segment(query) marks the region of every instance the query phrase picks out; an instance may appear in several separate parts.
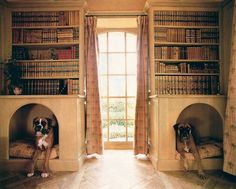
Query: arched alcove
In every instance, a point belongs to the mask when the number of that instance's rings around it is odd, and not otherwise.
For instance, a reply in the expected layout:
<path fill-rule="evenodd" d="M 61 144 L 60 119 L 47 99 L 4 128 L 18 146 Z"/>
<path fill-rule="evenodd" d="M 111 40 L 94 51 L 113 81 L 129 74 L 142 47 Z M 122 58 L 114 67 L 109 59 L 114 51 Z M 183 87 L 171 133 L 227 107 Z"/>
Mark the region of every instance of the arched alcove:
<path fill-rule="evenodd" d="M 57 153 L 57 157 L 50 159 L 50 169 L 53 171 L 78 171 L 83 163 L 85 155 L 84 116 L 84 99 L 76 95 L 35 95 L 37 96 L 29 95 L 30 96 L 22 95 L 14 95 L 10 96 L 6 96 L 0 97 L 0 104 L 4 107 L 0 109 L 0 120 L 1 124 L 0 131 L 0 142 L 1 146 L 0 155 L 0 167 L 4 170 L 24 170 L 26 164 L 31 160 L 25 157 L 14 156 L 10 154 L 14 142 L 25 138 L 34 139 L 34 135 L 32 123 L 33 119 L 38 116 L 43 116 L 55 119 L 55 123 L 57 123 L 58 135 L 57 133 L 59 143 L 53 147 L 55 148 Z M 43 162 L 43 157 L 37 161 L 37 166 L 40 166 Z"/>
<path fill-rule="evenodd" d="M 196 103 L 188 106 L 181 112 L 176 122 L 177 123 L 189 123 L 195 128 L 196 132 L 197 135 L 202 138 L 204 137 L 208 137 L 213 138 L 219 140 L 223 140 L 223 121 L 220 115 L 215 108 L 207 104 L 201 103 Z"/>
<path fill-rule="evenodd" d="M 9 131 L 9 144 L 18 143 L 24 143 L 32 145 L 34 145 L 35 135 L 34 129 L 33 126 L 33 119 L 36 117 L 43 117 L 48 118 L 52 120 L 54 136 L 54 145 L 55 145 L 59 144 L 58 137 L 59 139 L 58 133 L 59 135 L 59 128 L 58 130 L 59 125 L 56 117 L 54 113 L 47 107 L 43 105 L 34 103 L 30 103 L 32 104 L 27 104 L 22 106 L 15 111 L 10 120 Z M 11 153 L 8 154 L 11 156 Z M 11 144 L 10 147 L 11 149 Z"/>

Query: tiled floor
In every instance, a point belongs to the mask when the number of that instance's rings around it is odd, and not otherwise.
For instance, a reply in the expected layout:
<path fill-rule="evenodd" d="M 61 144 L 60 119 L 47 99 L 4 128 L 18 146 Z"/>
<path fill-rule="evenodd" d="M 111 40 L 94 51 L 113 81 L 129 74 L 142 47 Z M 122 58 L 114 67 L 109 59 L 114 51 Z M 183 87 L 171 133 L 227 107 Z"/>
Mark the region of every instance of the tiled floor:
<path fill-rule="evenodd" d="M 198 189 L 202 188 L 207 189 L 236 189 L 236 177 L 231 176 L 219 171 L 213 171 L 207 172 L 207 180 L 201 180 L 194 171 L 186 172 L 181 171 L 163 172 L 155 171 L 149 161 L 137 159 L 134 155 L 132 151 L 114 151 L 110 150 L 105 152 L 103 156 L 91 157 L 88 158 L 81 171 L 77 172 L 57 172 L 52 174 L 49 178 L 43 179 L 39 176 L 39 174 L 31 178 L 27 178 L 24 173 L 4 172 L 0 173 L 0 188 L 15 188 L 24 189 L 28 188 L 47 189 L 130 189 Z"/>

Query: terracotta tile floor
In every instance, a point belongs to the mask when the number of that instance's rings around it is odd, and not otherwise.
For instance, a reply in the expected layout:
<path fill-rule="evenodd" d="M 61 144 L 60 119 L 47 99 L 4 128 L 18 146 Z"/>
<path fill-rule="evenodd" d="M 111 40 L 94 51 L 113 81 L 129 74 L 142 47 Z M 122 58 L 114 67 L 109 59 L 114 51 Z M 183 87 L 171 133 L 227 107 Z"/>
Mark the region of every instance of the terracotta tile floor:
<path fill-rule="evenodd" d="M 28 188 L 47 189 L 198 189 L 202 188 L 207 189 L 236 189 L 236 177 L 231 176 L 226 174 L 221 171 L 208 171 L 206 180 L 199 179 L 195 171 L 185 172 L 181 171 L 163 172 L 155 171 L 152 167 L 150 161 L 137 159 L 133 154 L 133 152 L 128 150 L 106 150 L 103 156 L 91 157 L 87 159 L 82 169 L 78 172 L 55 172 L 48 178 L 42 179 L 39 174 L 31 178 L 25 177 L 25 173 L 13 172 L 0 172 L 0 188 L 15 188 L 24 189 Z"/>

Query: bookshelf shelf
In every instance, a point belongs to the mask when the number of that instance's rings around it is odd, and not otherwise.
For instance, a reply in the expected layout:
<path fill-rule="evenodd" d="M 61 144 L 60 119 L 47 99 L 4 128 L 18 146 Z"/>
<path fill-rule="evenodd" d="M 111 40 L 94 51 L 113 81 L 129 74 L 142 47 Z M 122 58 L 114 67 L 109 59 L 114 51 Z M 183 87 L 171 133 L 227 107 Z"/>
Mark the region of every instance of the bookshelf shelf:
<path fill-rule="evenodd" d="M 40 60 L 36 59 L 38 60 L 20 60 L 16 61 L 19 63 L 30 62 L 40 62 L 38 63 L 45 62 L 50 62 L 48 61 L 53 62 L 66 62 L 75 61 L 79 61 L 79 59 L 64 59 L 56 60 L 52 59 Z"/>
<path fill-rule="evenodd" d="M 217 73 L 156 73 L 155 76 L 219 76 L 219 74 Z"/>
<path fill-rule="evenodd" d="M 60 94 L 69 95 L 80 94 L 83 90 L 83 81 L 79 79 L 83 76 L 83 27 L 83 21 L 84 23 L 83 14 L 83 8 L 79 8 L 78 10 L 58 10 L 58 9 L 50 11 L 48 10 L 44 11 L 39 10 L 35 11 L 13 11 L 12 14 L 12 58 L 16 60 L 16 64 L 21 67 L 22 75 L 21 76 L 24 94 L 29 95 L 56 95 Z"/>
<path fill-rule="evenodd" d="M 196 43 L 194 42 L 190 43 L 182 42 L 184 43 L 174 42 L 154 42 L 155 45 L 160 46 L 217 46 L 220 44 L 218 43 Z"/>
<path fill-rule="evenodd" d="M 192 62 L 196 63 L 195 62 L 203 63 L 201 62 L 212 63 L 217 63 L 218 65 L 219 60 L 202 60 L 198 59 L 200 60 L 194 59 L 153 59 L 156 61 L 165 62 L 174 63 L 187 62 L 191 63 Z"/>
<path fill-rule="evenodd" d="M 56 76 L 42 77 L 36 77 L 38 76 L 32 77 L 23 77 L 20 79 L 27 80 L 32 80 L 38 79 L 42 80 L 40 79 L 45 80 L 50 80 L 59 79 L 57 80 L 64 79 L 78 79 L 79 75 L 75 76 Z"/>
<path fill-rule="evenodd" d="M 13 26 L 12 29 L 42 29 L 46 28 L 44 29 L 57 28 L 55 29 L 59 28 L 63 28 L 61 29 L 66 28 L 77 28 L 81 26 L 79 25 L 70 25 L 68 26 Z"/>
<path fill-rule="evenodd" d="M 177 9 L 166 10 L 156 8 L 152 9 L 150 25 L 150 36 L 152 37 L 150 45 L 151 53 L 150 52 L 151 62 L 150 70 L 151 72 L 151 95 L 168 94 L 173 95 L 177 94 L 182 95 L 188 94 L 195 95 L 214 95 L 219 94 L 219 87 L 220 67 L 219 69 L 220 59 L 219 53 L 220 45 L 219 33 L 220 28 L 219 21 L 219 12 L 214 10 L 190 11 L 185 11 Z"/>
<path fill-rule="evenodd" d="M 79 41 L 76 41 L 72 42 L 68 42 L 58 43 L 60 42 L 56 43 L 22 43 L 16 44 L 18 43 L 13 43 L 12 46 L 33 46 L 31 47 L 38 46 L 49 46 L 53 47 L 57 46 L 61 46 L 65 47 L 73 45 L 78 45 L 79 43 Z"/>
<path fill-rule="evenodd" d="M 219 29 L 219 26 L 183 26 L 185 25 L 181 26 L 169 25 L 154 25 L 154 28 L 177 28 L 192 29 L 211 29 L 212 28 Z"/>

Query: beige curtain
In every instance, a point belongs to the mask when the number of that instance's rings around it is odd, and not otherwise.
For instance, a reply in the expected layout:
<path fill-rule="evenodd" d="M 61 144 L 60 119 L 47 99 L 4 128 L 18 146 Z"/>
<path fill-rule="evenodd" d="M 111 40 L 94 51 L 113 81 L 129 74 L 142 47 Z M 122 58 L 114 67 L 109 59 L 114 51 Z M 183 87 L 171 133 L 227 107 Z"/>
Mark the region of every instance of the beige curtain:
<path fill-rule="evenodd" d="M 236 79 L 236 2 L 235 0 L 234 10 L 233 33 L 232 37 L 233 41 L 232 44 L 232 48 L 231 63 L 229 72 L 228 91 L 227 103 L 226 110 L 224 128 L 224 168 L 223 166 L 224 171 L 231 174 L 236 176 L 236 87 L 235 83 Z"/>
<path fill-rule="evenodd" d="M 95 17 L 86 17 L 85 20 L 85 53 L 86 75 L 86 129 L 87 152 L 87 154 L 91 154 L 95 153 L 102 154 L 103 149 L 102 142 L 102 135 L 101 116 L 100 107 L 99 94 L 98 79 L 97 56 L 97 40 L 96 25 L 97 21 Z"/>
<path fill-rule="evenodd" d="M 147 142 L 147 111 L 148 89 L 148 20 L 147 16 L 139 16 L 137 19 L 138 28 L 137 43 L 137 58 L 138 56 L 137 63 L 137 96 L 136 103 L 135 124 L 135 145 L 134 152 L 136 155 L 139 154 L 146 154 L 148 153 Z"/>

